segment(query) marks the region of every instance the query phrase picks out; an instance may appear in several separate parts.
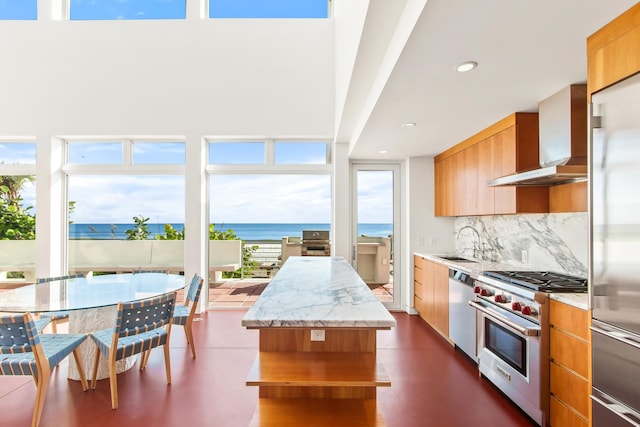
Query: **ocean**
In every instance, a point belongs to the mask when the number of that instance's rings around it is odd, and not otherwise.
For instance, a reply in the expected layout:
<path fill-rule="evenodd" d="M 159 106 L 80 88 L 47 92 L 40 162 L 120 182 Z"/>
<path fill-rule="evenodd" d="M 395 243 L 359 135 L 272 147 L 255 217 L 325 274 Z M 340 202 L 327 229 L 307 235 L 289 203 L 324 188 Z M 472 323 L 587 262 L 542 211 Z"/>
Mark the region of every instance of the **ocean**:
<path fill-rule="evenodd" d="M 302 230 L 330 230 L 330 224 L 326 223 L 232 223 L 228 224 L 216 224 L 215 229 L 219 231 L 232 230 L 238 238 L 248 241 L 281 241 L 281 237 L 302 237 Z M 136 224 L 78 224 L 72 223 L 69 227 L 69 238 L 73 240 L 82 239 L 126 239 L 126 230 L 133 229 Z M 386 237 L 392 234 L 392 224 L 367 224 L 358 224 L 358 235 L 365 235 L 375 237 Z M 160 224 L 146 224 L 150 233 L 149 238 L 154 239 L 159 235 L 164 233 L 164 223 Z M 171 224 L 175 230 L 183 230 L 183 224 Z"/>

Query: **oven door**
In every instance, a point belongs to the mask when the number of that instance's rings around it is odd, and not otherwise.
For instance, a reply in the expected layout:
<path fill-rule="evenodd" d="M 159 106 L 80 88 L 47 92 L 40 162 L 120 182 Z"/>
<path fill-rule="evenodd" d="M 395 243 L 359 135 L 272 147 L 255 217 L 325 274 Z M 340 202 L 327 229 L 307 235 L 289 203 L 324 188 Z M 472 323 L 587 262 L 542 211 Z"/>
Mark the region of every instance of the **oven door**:
<path fill-rule="evenodd" d="M 478 365 L 480 372 L 500 389 L 531 417 L 541 425 L 543 421 L 543 414 L 541 398 L 541 374 L 540 370 L 541 354 L 540 326 L 527 320 L 499 308 L 495 308 L 481 301 L 473 301 L 469 304 L 478 310 Z"/>

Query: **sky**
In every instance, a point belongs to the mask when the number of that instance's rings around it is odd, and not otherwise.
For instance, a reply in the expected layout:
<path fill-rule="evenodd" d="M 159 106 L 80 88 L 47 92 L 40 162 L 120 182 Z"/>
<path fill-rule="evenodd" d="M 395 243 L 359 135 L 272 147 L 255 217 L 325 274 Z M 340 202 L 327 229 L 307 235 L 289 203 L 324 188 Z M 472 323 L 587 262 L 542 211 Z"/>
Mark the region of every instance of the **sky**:
<path fill-rule="evenodd" d="M 70 0 L 70 19 L 75 20 L 114 19 L 184 19 L 186 15 L 186 0 Z M 326 18 L 328 14 L 328 0 L 210 0 L 209 7 L 209 18 Z M 0 19 L 37 19 L 37 0 L 0 0 Z"/>

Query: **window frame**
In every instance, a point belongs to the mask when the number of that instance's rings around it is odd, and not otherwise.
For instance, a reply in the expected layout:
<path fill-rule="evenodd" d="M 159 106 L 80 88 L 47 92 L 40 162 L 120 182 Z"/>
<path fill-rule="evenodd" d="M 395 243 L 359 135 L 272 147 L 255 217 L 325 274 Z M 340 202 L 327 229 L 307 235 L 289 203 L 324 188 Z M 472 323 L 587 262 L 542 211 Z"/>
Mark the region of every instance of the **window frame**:
<path fill-rule="evenodd" d="M 205 137 L 207 166 L 205 167 L 207 175 L 216 173 L 233 174 L 267 174 L 271 173 L 278 174 L 333 174 L 332 151 L 332 145 L 329 138 L 325 137 L 311 138 L 313 137 L 295 138 L 291 137 L 285 138 L 258 138 L 252 137 L 242 138 L 237 137 Z M 265 158 L 263 164 L 227 164 L 219 165 L 209 163 L 210 145 L 217 143 L 265 142 Z M 300 143 L 305 141 L 317 143 L 322 142 L 326 143 L 326 164 L 311 164 L 307 163 L 293 164 L 275 164 L 275 143 L 288 142 L 293 142 Z"/>
<path fill-rule="evenodd" d="M 63 164 L 62 171 L 66 174 L 87 174 L 91 175 L 112 174 L 139 174 L 162 175 L 184 175 L 186 168 L 186 155 L 187 145 L 185 136 L 149 137 L 142 136 L 124 137 L 97 137 L 70 136 L 66 137 L 62 137 L 64 144 Z M 122 142 L 122 164 L 73 164 L 68 162 L 69 156 L 69 144 L 96 143 L 107 143 Z M 133 162 L 133 144 L 136 142 L 142 142 L 173 143 L 180 142 L 185 144 L 185 164 L 167 164 L 163 163 L 153 164 L 137 164 Z"/>

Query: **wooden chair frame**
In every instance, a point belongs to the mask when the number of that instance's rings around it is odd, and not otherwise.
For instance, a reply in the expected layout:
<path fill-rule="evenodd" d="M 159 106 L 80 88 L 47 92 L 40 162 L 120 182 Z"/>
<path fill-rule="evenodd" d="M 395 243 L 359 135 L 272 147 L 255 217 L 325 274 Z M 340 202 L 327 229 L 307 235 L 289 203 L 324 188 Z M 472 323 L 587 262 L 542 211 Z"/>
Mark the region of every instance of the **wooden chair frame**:
<path fill-rule="evenodd" d="M 183 325 L 187 341 L 190 346 L 193 358 L 196 358 L 196 351 L 194 342 L 192 325 L 196 312 L 203 284 L 204 280 L 198 275 L 196 273 L 192 279 L 185 295 L 185 301 L 183 305 L 176 307 L 181 313 L 175 313 L 172 319 L 172 323 L 178 325 Z M 184 312 L 188 310 L 186 317 Z M 183 309 L 186 307 L 187 310 Z"/>
<path fill-rule="evenodd" d="M 0 318 L 0 325 L 15 324 L 19 330 L 23 324 L 27 341 L 10 346 L 5 343 L 10 339 L 4 337 L 0 343 L 0 363 L 2 367 L 0 375 L 32 375 L 36 386 L 36 395 L 32 419 L 32 427 L 37 427 L 41 419 L 44 402 L 53 367 L 72 352 L 77 365 L 83 390 L 89 390 L 81 357 L 77 348 L 86 338 L 85 334 L 39 334 L 35 325 L 35 321 L 30 313 L 20 315 L 4 316 Z M 44 347 L 51 347 L 47 358 Z M 28 357 L 29 353 L 33 353 L 33 361 Z M 21 354 L 25 355 L 24 359 L 19 359 Z M 20 338 L 12 336 L 11 340 Z M 19 361 L 19 368 L 15 365 Z M 35 368 L 32 366 L 35 361 Z"/>
<path fill-rule="evenodd" d="M 138 301 L 118 304 L 118 311 L 115 328 L 110 328 L 89 334 L 97 346 L 95 355 L 92 376 L 91 388 L 96 389 L 97 375 L 101 353 L 105 353 L 108 359 L 110 386 L 112 409 L 118 409 L 117 377 L 116 362 L 130 356 L 141 353 L 140 370 L 143 370 L 146 366 L 151 349 L 159 346 L 163 346 L 167 384 L 171 384 L 170 353 L 169 344 L 173 311 L 175 306 L 176 292 Z M 136 337 L 135 343 L 129 338 Z M 165 332 L 160 331 L 163 327 Z"/>

